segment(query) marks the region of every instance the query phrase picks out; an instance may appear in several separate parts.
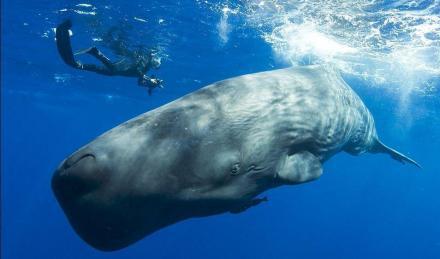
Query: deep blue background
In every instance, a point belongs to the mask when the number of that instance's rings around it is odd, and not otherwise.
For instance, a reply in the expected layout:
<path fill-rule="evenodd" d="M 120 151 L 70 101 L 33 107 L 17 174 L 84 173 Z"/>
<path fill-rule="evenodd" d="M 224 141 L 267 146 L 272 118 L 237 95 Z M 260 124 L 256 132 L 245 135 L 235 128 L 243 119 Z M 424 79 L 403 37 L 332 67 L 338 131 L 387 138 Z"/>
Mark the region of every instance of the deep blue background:
<path fill-rule="evenodd" d="M 440 258 L 440 96 L 413 96 L 410 105 L 403 109 L 395 92 L 367 86 L 354 78 L 346 78 L 374 114 L 379 134 L 384 142 L 416 159 L 423 166 L 423 170 L 397 163 L 384 155 L 365 155 L 354 157 L 340 153 L 325 164 L 325 173 L 318 181 L 296 186 L 287 186 L 267 192 L 270 201 L 238 215 L 227 214 L 185 221 L 164 229 L 121 251 L 109 253 L 96 251 L 83 242 L 73 231 L 50 190 L 50 181 L 53 171 L 62 159 L 103 132 L 137 115 L 168 102 L 214 81 L 242 74 L 287 66 L 274 60 L 271 48 L 251 31 L 232 32 L 226 45 L 219 44 L 215 25 L 220 17 L 214 13 L 200 8 L 192 1 L 113 1 L 105 1 L 101 5 L 112 3 L 115 16 L 138 16 L 137 12 L 148 10 L 149 28 L 144 31 L 145 42 L 152 44 L 162 41 L 168 55 L 157 75 L 165 80 L 166 88 L 149 97 L 144 89 L 137 87 L 135 79 L 106 77 L 71 69 L 61 62 L 56 51 L 51 28 L 68 16 L 74 20 L 74 43 L 78 48 L 90 46 L 90 37 L 95 31 L 89 30 L 90 17 L 54 11 L 73 5 L 71 1 L 3 1 L 2 15 L 2 166 L 3 258 Z M 56 75 L 64 75 L 66 82 L 55 82 Z M 155 21 L 160 18 L 165 18 L 165 24 L 158 27 Z M 41 36 L 46 30 L 48 37 Z"/>

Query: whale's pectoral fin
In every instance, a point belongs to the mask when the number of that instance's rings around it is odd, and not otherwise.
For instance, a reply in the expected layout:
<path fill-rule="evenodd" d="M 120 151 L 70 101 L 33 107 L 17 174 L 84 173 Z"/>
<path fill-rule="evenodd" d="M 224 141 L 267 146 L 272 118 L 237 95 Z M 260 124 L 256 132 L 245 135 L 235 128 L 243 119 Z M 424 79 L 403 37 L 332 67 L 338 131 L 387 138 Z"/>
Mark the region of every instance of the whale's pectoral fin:
<path fill-rule="evenodd" d="M 311 153 L 307 151 L 302 151 L 287 157 L 284 164 L 280 169 L 277 175 L 284 184 L 295 184 L 302 183 L 314 180 L 318 178 L 322 175 L 322 165 L 320 161 L 316 156 Z"/>
<path fill-rule="evenodd" d="M 251 207 L 257 206 L 258 205 L 263 202 L 267 202 L 268 200 L 267 196 L 262 198 L 256 198 L 249 201 L 234 208 L 230 210 L 230 213 L 237 214 L 245 211 Z"/>

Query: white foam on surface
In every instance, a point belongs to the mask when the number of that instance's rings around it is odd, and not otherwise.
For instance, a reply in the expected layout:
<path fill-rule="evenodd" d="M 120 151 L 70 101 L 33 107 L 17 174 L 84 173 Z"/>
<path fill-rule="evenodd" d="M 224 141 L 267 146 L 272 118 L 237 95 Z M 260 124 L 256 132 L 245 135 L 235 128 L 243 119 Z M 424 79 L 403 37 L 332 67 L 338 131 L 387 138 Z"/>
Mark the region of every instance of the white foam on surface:
<path fill-rule="evenodd" d="M 397 1 L 365 0 L 250 0 L 237 3 L 231 10 L 238 10 L 237 15 L 241 15 L 245 20 L 244 24 L 234 26 L 252 27 L 271 46 L 279 60 L 294 65 L 329 63 L 346 73 L 366 80 L 371 85 L 387 87 L 407 95 L 415 92 L 425 94 L 433 93 L 433 78 L 440 78 L 440 0 L 403 0 Z M 223 10 L 224 4 L 214 4 L 198 1 L 200 5 L 207 7 L 220 15 L 220 20 L 217 26 L 220 42 L 228 42 L 228 17 Z"/>
<path fill-rule="evenodd" d="M 89 8 L 90 7 L 94 7 L 90 4 L 85 3 L 81 3 L 76 5 L 78 7 L 85 7 Z"/>
<path fill-rule="evenodd" d="M 73 10 L 75 13 L 83 15 L 92 15 L 92 16 L 96 15 L 96 12 L 94 11 L 87 11 L 77 10 Z"/>
<path fill-rule="evenodd" d="M 147 23 L 147 20 L 142 18 L 136 17 L 133 18 L 133 19 L 140 22 Z"/>
<path fill-rule="evenodd" d="M 236 14 L 240 11 L 237 9 L 230 9 L 227 5 L 220 9 L 222 13 L 219 21 L 217 24 L 217 28 L 220 41 L 222 45 L 226 44 L 229 40 L 229 35 L 232 29 L 232 25 L 228 22 L 229 15 L 232 14 Z"/>

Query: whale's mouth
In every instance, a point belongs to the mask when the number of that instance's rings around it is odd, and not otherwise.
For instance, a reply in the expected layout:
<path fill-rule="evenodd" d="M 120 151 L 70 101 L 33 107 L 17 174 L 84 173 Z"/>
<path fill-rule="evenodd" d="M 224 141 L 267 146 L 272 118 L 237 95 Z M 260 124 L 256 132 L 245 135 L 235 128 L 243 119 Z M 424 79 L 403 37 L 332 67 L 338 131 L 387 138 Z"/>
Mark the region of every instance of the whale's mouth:
<path fill-rule="evenodd" d="M 65 202 L 75 200 L 92 191 L 99 187 L 104 181 L 101 170 L 95 155 L 88 152 L 86 153 L 77 153 L 63 161 L 54 174 L 52 180 L 52 187 L 58 199 Z"/>
<path fill-rule="evenodd" d="M 72 167 L 81 161 L 81 160 L 89 158 L 94 158 L 92 159 L 96 160 L 96 156 L 95 155 L 90 153 L 85 153 L 87 154 L 82 155 L 79 157 L 72 157 L 65 160 L 62 164 L 60 169 L 64 170 L 65 171 Z"/>

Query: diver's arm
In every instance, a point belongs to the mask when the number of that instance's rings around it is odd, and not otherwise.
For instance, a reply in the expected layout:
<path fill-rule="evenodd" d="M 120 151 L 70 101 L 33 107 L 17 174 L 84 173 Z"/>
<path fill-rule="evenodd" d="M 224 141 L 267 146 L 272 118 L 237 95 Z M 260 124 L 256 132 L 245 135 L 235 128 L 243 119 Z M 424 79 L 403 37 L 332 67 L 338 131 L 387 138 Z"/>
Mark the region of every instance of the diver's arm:
<path fill-rule="evenodd" d="M 154 76 L 150 77 L 146 75 L 142 75 L 144 76 L 138 78 L 138 85 L 141 86 L 152 88 L 159 87 L 159 88 L 163 88 L 163 84 L 162 86 L 163 80 L 159 79 Z"/>
<path fill-rule="evenodd" d="M 147 75 L 143 75 L 143 76 L 138 78 L 138 85 L 142 87 L 147 87 L 148 89 L 148 94 L 151 95 L 154 88 L 159 87 L 159 88 L 163 88 L 162 81 L 163 83 L 163 80 L 153 77 L 148 77 Z"/>

